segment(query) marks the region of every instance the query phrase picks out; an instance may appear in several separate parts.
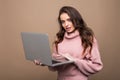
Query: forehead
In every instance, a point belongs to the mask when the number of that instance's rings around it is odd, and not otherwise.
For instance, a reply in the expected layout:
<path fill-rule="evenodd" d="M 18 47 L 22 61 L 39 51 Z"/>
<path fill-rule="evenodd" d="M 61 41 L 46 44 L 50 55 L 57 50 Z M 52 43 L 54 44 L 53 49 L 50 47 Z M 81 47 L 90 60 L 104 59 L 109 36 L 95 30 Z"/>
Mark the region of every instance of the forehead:
<path fill-rule="evenodd" d="M 68 14 L 66 13 L 62 13 L 60 16 L 61 21 L 62 20 L 65 20 L 70 18 Z"/>

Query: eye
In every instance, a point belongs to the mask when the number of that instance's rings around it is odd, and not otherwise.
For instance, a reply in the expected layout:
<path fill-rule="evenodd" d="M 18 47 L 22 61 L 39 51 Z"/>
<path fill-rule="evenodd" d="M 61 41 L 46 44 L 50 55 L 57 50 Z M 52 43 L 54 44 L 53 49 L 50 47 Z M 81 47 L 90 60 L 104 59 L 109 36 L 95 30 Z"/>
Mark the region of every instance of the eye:
<path fill-rule="evenodd" d="M 73 21 L 69 18 L 68 17 L 67 21 L 71 22 Z"/>
<path fill-rule="evenodd" d="M 63 20 L 61 20 L 62 25 L 64 23 L 66 22 Z"/>

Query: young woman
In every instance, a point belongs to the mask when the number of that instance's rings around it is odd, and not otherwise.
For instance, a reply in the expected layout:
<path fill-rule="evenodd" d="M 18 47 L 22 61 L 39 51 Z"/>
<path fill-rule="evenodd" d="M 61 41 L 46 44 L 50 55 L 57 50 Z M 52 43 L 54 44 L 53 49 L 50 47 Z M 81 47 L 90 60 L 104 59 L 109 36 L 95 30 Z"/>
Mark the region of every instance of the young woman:
<path fill-rule="evenodd" d="M 58 71 L 58 79 L 56 80 L 88 80 L 88 77 L 93 74 L 97 73 L 99 71 L 103 68 L 103 64 L 102 63 L 99 51 L 97 41 L 92 30 L 88 27 L 87 26 L 79 12 L 74 8 L 69 6 L 65 6 L 61 8 L 59 12 L 58 20 L 60 27 L 60 29 L 56 35 L 57 36 L 57 40 L 54 43 L 53 57 L 58 60 L 62 60 L 60 61 L 67 59 L 72 60 L 75 62 L 71 64 L 62 65 L 57 67 L 50 67 L 48 68 L 52 71 Z M 39 62 L 35 61 L 36 64 L 39 64 L 37 63 Z"/>

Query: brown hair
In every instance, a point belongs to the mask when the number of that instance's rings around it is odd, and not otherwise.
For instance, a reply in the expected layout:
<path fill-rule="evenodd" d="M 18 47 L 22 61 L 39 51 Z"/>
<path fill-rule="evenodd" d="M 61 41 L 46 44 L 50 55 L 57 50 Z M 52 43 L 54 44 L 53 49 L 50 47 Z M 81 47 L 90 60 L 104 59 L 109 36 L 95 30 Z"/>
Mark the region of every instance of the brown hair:
<path fill-rule="evenodd" d="M 61 8 L 59 12 L 58 21 L 58 22 L 60 26 L 60 28 L 57 34 L 56 33 L 57 39 L 55 42 L 56 48 L 57 50 L 57 45 L 61 42 L 62 42 L 64 37 L 65 31 L 66 30 L 62 27 L 61 18 L 60 20 L 60 15 L 63 13 L 67 13 L 71 20 L 76 30 L 78 30 L 81 38 L 82 40 L 82 46 L 84 47 L 83 54 L 84 54 L 87 48 L 90 47 L 90 50 L 89 50 L 91 54 L 91 51 L 93 44 L 92 45 L 93 41 L 93 36 L 94 34 L 92 30 L 88 27 L 87 26 L 79 12 L 74 8 L 69 6 L 65 6 Z"/>

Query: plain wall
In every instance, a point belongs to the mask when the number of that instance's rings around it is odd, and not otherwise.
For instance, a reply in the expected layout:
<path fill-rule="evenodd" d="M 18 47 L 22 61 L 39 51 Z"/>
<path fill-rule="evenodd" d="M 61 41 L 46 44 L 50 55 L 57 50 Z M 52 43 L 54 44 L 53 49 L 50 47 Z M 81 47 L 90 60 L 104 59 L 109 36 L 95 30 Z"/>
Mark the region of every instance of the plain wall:
<path fill-rule="evenodd" d="M 0 0 L 0 80 L 56 80 L 56 72 L 51 72 L 46 68 L 48 67 L 42 67 L 34 65 L 33 62 L 32 62 L 25 60 L 25 58 L 22 44 L 20 32 L 26 31 L 29 32 L 37 32 L 48 33 L 50 38 L 50 42 L 51 46 L 55 38 L 55 33 L 57 32 L 58 28 L 57 18 L 59 9 L 63 6 L 65 5 L 69 5 L 74 7 L 79 10 L 79 11 L 88 25 L 90 27 L 94 30 L 96 37 L 98 41 L 102 59 L 104 66 L 103 70 L 100 72 L 90 77 L 90 80 L 118 80 L 120 72 L 119 67 L 120 69 L 120 63 L 119 59 L 120 55 L 119 53 L 120 47 L 120 31 L 119 33 L 120 27 L 120 8 L 119 10 L 120 4 L 120 0 Z"/>

